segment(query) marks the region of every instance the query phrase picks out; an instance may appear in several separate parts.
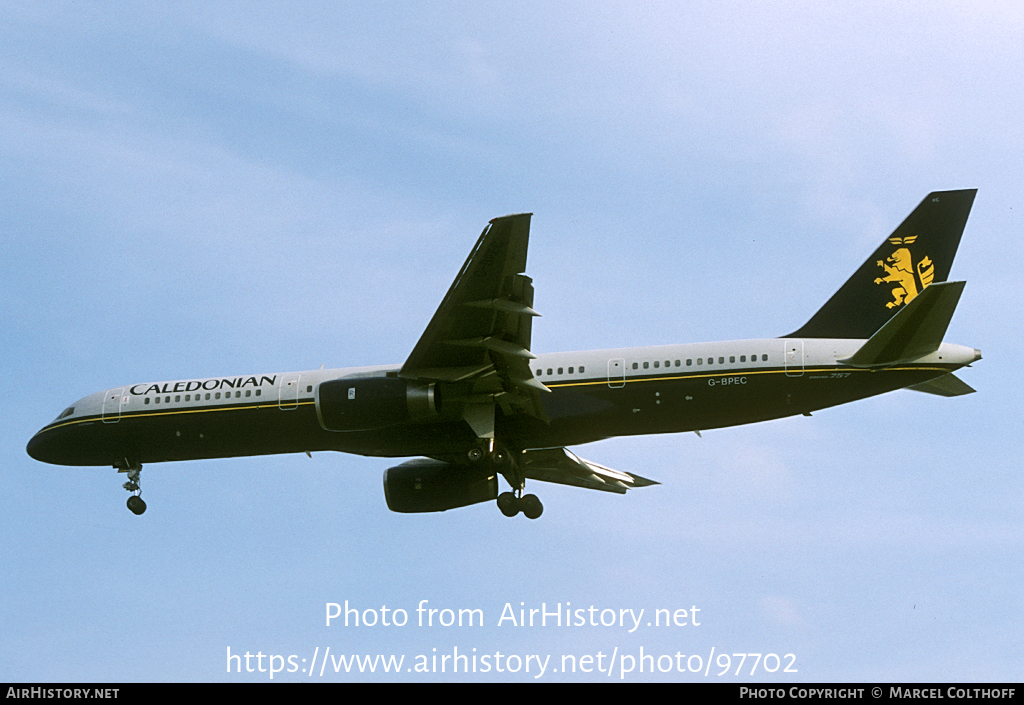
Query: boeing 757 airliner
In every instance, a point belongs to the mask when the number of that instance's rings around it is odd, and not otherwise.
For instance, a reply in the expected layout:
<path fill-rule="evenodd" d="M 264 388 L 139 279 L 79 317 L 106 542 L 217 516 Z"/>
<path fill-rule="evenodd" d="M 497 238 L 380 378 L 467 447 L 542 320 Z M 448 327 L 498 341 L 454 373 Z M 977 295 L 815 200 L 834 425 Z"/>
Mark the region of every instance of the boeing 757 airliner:
<path fill-rule="evenodd" d="M 578 457 L 566 447 L 616 436 L 699 431 L 798 415 L 903 388 L 951 397 L 975 391 L 952 373 L 982 357 L 977 349 L 942 342 L 965 283 L 946 281 L 977 191 L 932 192 L 804 326 L 779 338 L 542 354 L 531 353 L 534 287 L 525 272 L 531 213 L 490 220 L 417 344 L 402 365 L 189 379 L 118 386 L 77 400 L 31 439 L 26 450 L 36 460 L 69 466 L 110 466 L 127 474 L 128 509 L 143 514 L 139 477 L 144 463 L 331 450 L 380 457 L 422 456 L 384 471 L 386 505 L 395 512 L 436 512 L 493 500 L 504 515 L 538 518 L 544 507 L 534 494 L 523 494 L 527 478 L 619 493 L 657 483 L 639 475 L 615 470 Z M 499 493 L 499 475 L 512 490 Z"/>

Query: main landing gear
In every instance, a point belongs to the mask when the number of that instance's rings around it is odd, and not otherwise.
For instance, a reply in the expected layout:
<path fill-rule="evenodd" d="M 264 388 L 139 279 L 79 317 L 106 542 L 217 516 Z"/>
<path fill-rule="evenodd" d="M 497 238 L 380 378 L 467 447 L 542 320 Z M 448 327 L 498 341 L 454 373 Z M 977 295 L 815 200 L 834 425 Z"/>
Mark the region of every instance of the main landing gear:
<path fill-rule="evenodd" d="M 467 454 L 470 463 L 475 465 L 487 462 L 491 468 L 502 475 L 512 487 L 512 491 L 504 492 L 497 497 L 497 505 L 502 514 L 512 518 L 521 512 L 529 519 L 538 519 L 543 514 L 543 505 L 537 496 L 532 494 L 524 495 L 525 477 L 517 461 L 519 454 L 493 442 L 474 447 Z"/>
<path fill-rule="evenodd" d="M 540 517 L 543 512 L 543 505 L 537 496 L 532 494 L 522 495 L 522 489 L 518 490 L 519 497 L 512 492 L 505 492 L 500 494 L 497 499 L 497 505 L 502 514 L 508 517 L 514 517 L 521 511 L 528 519 L 536 519 Z"/>
<path fill-rule="evenodd" d="M 132 493 L 127 502 L 127 507 L 134 515 L 140 515 L 144 513 L 147 507 L 145 502 L 141 498 L 140 476 L 142 469 L 141 463 L 134 463 L 125 458 L 124 460 L 115 465 L 119 472 L 127 472 L 128 481 L 123 484 L 123 488 Z"/>

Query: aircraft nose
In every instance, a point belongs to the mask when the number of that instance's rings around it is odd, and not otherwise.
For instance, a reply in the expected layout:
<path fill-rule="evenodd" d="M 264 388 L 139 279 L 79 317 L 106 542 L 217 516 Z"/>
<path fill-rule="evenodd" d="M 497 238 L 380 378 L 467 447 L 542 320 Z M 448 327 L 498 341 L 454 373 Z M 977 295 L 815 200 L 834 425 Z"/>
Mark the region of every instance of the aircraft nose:
<path fill-rule="evenodd" d="M 982 359 L 982 355 L 980 350 L 978 349 L 974 349 L 974 361 L 977 361 Z"/>
<path fill-rule="evenodd" d="M 70 437 L 67 430 L 50 426 L 43 428 L 30 439 L 27 445 L 26 450 L 29 456 L 38 461 L 56 465 L 71 465 L 78 464 L 76 456 L 79 444 L 74 437 Z"/>
<path fill-rule="evenodd" d="M 36 433 L 29 441 L 26 449 L 29 456 L 36 460 L 44 462 L 45 452 L 43 439 L 42 441 L 39 433 Z"/>
<path fill-rule="evenodd" d="M 53 450 L 53 445 L 46 436 L 44 432 L 40 431 L 33 436 L 29 441 L 26 449 L 29 456 L 38 461 L 49 463 L 55 463 Z"/>

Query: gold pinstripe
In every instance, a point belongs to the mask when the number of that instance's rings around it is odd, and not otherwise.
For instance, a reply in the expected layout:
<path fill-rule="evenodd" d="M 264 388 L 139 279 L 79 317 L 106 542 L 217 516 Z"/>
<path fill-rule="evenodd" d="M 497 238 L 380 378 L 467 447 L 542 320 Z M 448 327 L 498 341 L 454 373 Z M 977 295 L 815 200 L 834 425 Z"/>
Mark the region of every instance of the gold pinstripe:
<path fill-rule="evenodd" d="M 255 410 L 271 408 L 280 408 L 279 403 L 269 403 L 265 404 L 248 404 L 229 406 L 223 406 L 211 408 L 179 409 L 164 411 L 122 412 L 117 421 L 103 421 L 101 414 L 67 421 L 63 423 L 48 426 L 41 430 L 40 433 L 78 424 L 100 422 L 110 424 L 118 423 L 122 418 L 142 418 L 219 412 L 245 410 Z M 314 400 L 298 401 L 295 407 L 290 407 L 280 410 L 287 411 L 302 406 L 314 405 Z"/>
<path fill-rule="evenodd" d="M 633 383 L 674 381 L 690 379 L 703 379 L 719 377 L 736 377 L 740 376 L 784 374 L 793 378 L 797 378 L 812 373 L 852 372 L 863 373 L 876 373 L 880 371 L 930 371 L 949 372 L 948 368 L 935 366 L 925 367 L 893 367 L 880 370 L 844 367 L 804 368 L 800 375 L 789 375 L 785 369 L 779 368 L 768 370 L 737 370 L 729 372 L 699 373 L 669 376 L 657 376 L 634 378 L 626 377 L 624 381 L 628 384 Z M 607 386 L 609 382 L 606 377 L 596 381 L 560 382 L 544 383 L 547 387 L 554 388 L 601 385 Z M 613 380 L 617 383 L 623 380 L 617 379 Z"/>

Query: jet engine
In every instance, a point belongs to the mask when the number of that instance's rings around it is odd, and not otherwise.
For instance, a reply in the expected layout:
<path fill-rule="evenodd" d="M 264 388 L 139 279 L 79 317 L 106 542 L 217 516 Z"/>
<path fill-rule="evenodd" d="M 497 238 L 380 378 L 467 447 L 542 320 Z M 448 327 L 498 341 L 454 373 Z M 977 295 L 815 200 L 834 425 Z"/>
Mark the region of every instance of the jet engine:
<path fill-rule="evenodd" d="M 438 512 L 483 502 L 496 500 L 498 493 L 498 481 L 495 473 L 478 469 L 455 465 L 437 460 L 423 458 L 409 461 L 385 471 L 383 478 L 385 496 L 388 508 L 392 511 L 403 513 Z"/>
<path fill-rule="evenodd" d="M 386 377 L 370 377 L 366 378 L 342 378 L 321 383 L 316 389 L 315 406 L 320 424 L 327 431 L 360 431 L 376 429 L 416 420 L 427 419 L 438 416 L 439 406 L 434 384 L 421 384 L 398 378 Z"/>

